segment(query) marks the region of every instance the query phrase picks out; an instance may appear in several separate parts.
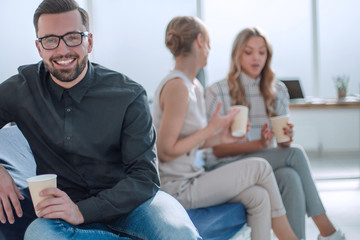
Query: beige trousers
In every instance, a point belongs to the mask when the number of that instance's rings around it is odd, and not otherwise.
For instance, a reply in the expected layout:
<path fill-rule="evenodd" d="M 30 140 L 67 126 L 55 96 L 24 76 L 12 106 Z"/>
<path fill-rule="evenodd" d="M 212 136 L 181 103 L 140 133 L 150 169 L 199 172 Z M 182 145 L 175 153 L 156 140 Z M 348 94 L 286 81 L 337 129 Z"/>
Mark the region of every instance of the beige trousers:
<path fill-rule="evenodd" d="M 187 183 L 185 188 L 175 196 L 184 207 L 188 209 L 193 208 L 198 208 L 212 206 L 228 202 L 238 202 L 243 203 L 247 211 L 248 225 L 252 228 L 251 239 L 256 240 L 270 240 L 271 218 L 281 216 L 285 214 L 285 209 L 283 205 L 275 177 L 271 167 L 267 161 L 261 158 L 249 158 L 241 161 L 234 162 L 209 172 L 207 172 Z"/>

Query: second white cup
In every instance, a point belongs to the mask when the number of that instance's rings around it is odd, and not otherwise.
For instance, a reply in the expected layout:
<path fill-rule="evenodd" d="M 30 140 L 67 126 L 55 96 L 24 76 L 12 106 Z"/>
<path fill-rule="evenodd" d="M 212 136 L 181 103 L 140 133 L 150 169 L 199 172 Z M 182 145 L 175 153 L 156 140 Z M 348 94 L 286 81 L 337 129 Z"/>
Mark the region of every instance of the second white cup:
<path fill-rule="evenodd" d="M 271 125 L 275 135 L 277 143 L 281 143 L 290 141 L 290 137 L 284 134 L 284 132 L 283 128 L 285 128 L 286 127 L 289 120 L 289 116 L 287 115 L 283 115 L 285 116 L 279 116 L 270 118 Z"/>
<path fill-rule="evenodd" d="M 232 136 L 236 137 L 240 137 L 246 134 L 247 130 L 248 114 L 248 108 L 247 106 L 239 105 L 235 105 L 230 107 L 233 108 L 240 109 L 239 113 L 235 116 L 233 123 L 231 127 Z"/>

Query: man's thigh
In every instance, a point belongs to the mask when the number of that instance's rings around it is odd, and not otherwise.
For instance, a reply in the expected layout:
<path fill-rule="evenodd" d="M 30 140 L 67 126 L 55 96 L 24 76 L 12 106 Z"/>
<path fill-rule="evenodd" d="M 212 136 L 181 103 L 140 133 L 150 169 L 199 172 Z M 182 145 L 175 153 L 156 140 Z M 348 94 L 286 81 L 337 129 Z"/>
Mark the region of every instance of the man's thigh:
<path fill-rule="evenodd" d="M 127 237 L 123 237 L 116 233 L 110 231 L 105 224 L 90 224 L 75 226 L 68 223 L 62 220 L 58 219 L 51 219 L 39 218 L 34 220 L 27 229 L 25 235 L 24 240 L 66 240 L 70 239 L 75 240 L 86 240 L 90 239 L 103 240 L 131 240 Z"/>
<path fill-rule="evenodd" d="M 33 240 L 46 239 L 51 236 L 57 236 L 52 240 L 72 239 L 81 240 L 85 239 L 110 240 L 122 240 L 129 239 L 166 240 L 201 239 L 195 227 L 191 221 L 187 213 L 180 203 L 172 197 L 164 192 L 159 191 L 154 197 L 145 202 L 130 213 L 129 215 L 121 217 L 111 224 L 102 224 L 98 223 L 75 226 L 69 224 L 61 220 L 52 220 L 40 218 L 34 221 L 27 230 L 25 236 L 25 240 Z"/>
<path fill-rule="evenodd" d="M 120 219 L 110 226 L 115 231 L 120 231 L 127 234 L 133 239 L 165 240 L 201 239 L 196 229 L 182 205 L 174 198 L 168 194 L 162 191 L 158 191 L 154 197 L 145 202 L 133 211 L 125 218 Z"/>

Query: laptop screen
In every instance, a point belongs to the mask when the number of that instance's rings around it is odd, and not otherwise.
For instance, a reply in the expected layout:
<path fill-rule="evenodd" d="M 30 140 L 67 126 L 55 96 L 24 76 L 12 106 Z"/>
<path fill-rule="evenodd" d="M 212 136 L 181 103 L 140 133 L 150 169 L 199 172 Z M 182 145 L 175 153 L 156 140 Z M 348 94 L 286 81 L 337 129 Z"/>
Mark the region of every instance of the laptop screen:
<path fill-rule="evenodd" d="M 300 81 L 296 79 L 291 80 L 279 79 L 281 81 L 285 84 L 287 88 L 289 93 L 290 99 L 303 99 L 304 97 L 304 96 L 300 83 Z"/>

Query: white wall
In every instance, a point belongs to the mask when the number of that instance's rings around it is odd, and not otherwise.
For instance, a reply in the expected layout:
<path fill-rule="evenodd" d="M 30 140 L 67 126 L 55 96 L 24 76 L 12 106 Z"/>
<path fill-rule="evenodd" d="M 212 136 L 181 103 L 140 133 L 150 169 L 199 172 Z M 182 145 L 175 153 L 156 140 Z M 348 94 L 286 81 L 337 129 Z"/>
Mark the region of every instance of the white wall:
<path fill-rule="evenodd" d="M 36 36 L 33 21 L 33 16 L 36 9 L 42 0 L 10 0 L 12 1 L 4 0 L 0 0 L 0 30 L 1 34 L 0 41 L 0 83 L 17 73 L 17 68 L 22 65 L 35 63 L 41 60 L 41 59 L 36 48 L 35 42 Z M 85 0 L 81 0 L 77 2 L 86 9 Z"/>
<path fill-rule="evenodd" d="M 310 33 L 311 29 L 310 1 L 296 0 L 289 1 L 287 0 L 255 0 L 249 1 L 241 0 L 237 1 L 233 0 L 223 0 L 221 9 L 218 5 L 218 1 L 214 0 L 207 0 L 205 3 L 205 20 L 210 32 L 211 47 L 212 47 L 209 59 L 208 71 L 209 75 L 209 82 L 213 82 L 225 77 L 229 69 L 232 44 L 237 34 L 246 27 L 260 27 L 266 34 L 273 49 L 272 67 L 278 78 L 299 78 L 303 80 L 312 78 L 312 65 L 311 58 L 312 50 Z M 311 81 L 307 82 L 303 82 L 304 87 L 312 92 L 312 86 Z"/>
<path fill-rule="evenodd" d="M 335 96 L 336 94 L 333 82 L 333 77 L 346 74 L 350 77 L 349 88 L 349 93 L 353 93 L 360 94 L 360 49 L 359 45 L 360 33 L 360 28 L 358 25 L 360 22 L 360 16 L 359 12 L 360 6 L 360 1 L 356 0 L 345 0 L 339 1 L 319 0 L 319 26 L 320 78 L 320 94 L 327 96 L 331 95 Z"/>
<path fill-rule="evenodd" d="M 300 78 L 306 95 L 314 95 L 313 82 L 311 11 L 311 0 L 221 0 L 201 0 L 203 7 L 201 12 L 210 34 L 211 51 L 206 69 L 209 84 L 226 76 L 228 69 L 232 42 L 239 31 L 247 26 L 260 26 L 267 34 L 274 49 L 272 66 L 279 78 L 294 77 Z M 144 86 L 151 99 L 158 83 L 173 65 L 173 60 L 164 43 L 165 27 L 172 17 L 179 15 L 196 15 L 196 4 L 199 0 L 158 0 L 154 1 L 140 0 L 78 0 L 81 6 L 88 9 L 91 15 L 91 30 L 94 35 L 94 50 L 89 59 L 105 66 L 124 73 Z M 319 83 L 321 96 L 336 97 L 332 76 L 347 73 L 350 77 L 349 93 L 360 94 L 360 48 L 357 42 L 360 37 L 360 28 L 356 25 L 360 20 L 360 16 L 357 12 L 360 7 L 360 0 L 318 0 L 319 16 Z M 32 23 L 34 12 L 41 0 L 0 0 L 0 83 L 17 72 L 17 66 L 41 61 L 35 46 L 35 32 Z"/>
<path fill-rule="evenodd" d="M 356 0 L 317 0 L 318 11 L 317 22 L 318 20 L 319 78 L 314 80 L 313 46 L 312 37 L 312 0 L 231 0 L 224 0 L 220 2 L 216 0 L 204 0 L 204 15 L 206 24 L 209 30 L 211 45 L 212 49 L 209 58 L 207 70 L 210 83 L 217 81 L 226 76 L 229 66 L 232 43 L 236 36 L 243 28 L 257 26 L 263 29 L 272 44 L 274 52 L 272 66 L 278 78 L 300 78 L 306 96 L 316 96 L 318 91 L 320 97 L 336 97 L 333 76 L 346 74 L 350 76 L 349 94 L 360 94 L 360 48 L 358 42 L 360 35 L 360 29 L 357 25 L 360 21 L 360 15 L 358 11 L 360 7 L 360 1 Z M 313 82 L 317 80 L 320 88 L 315 90 Z"/>
<path fill-rule="evenodd" d="M 211 50 L 208 67 L 209 83 L 217 81 L 225 77 L 229 69 L 232 44 L 237 34 L 243 29 L 247 27 L 260 27 L 268 37 L 269 41 L 273 48 L 273 53 L 272 66 L 278 77 L 297 77 L 301 79 L 310 79 L 312 74 L 311 49 L 311 42 L 310 31 L 311 19 L 309 14 L 306 10 L 310 9 L 310 1 L 296 1 L 278 0 L 274 1 L 262 0 L 254 0 L 250 1 L 242 0 L 223 0 L 221 9 L 217 0 L 207 0 L 205 3 L 205 21 L 209 30 L 211 45 Z M 311 90 L 311 82 L 305 87 Z M 289 21 L 289 19 L 294 19 L 294 21 Z M 301 50 L 296 47 L 300 46 Z"/>
<path fill-rule="evenodd" d="M 94 47 L 93 52 L 90 56 L 91 60 L 114 70 L 124 73 L 144 86 L 151 100 L 156 87 L 160 81 L 173 66 L 173 60 L 171 54 L 166 48 L 164 42 L 166 25 L 173 17 L 179 15 L 196 15 L 196 0 L 158 0 L 154 1 L 136 0 L 103 0 L 81 0 L 77 2 L 90 13 L 92 26 L 90 27 L 94 37 Z M 35 31 L 32 23 L 34 11 L 42 0 L 0 0 L 0 30 L 2 34 L 0 38 L 0 83 L 16 73 L 18 66 L 37 62 L 41 60 L 35 46 Z"/>
<path fill-rule="evenodd" d="M 4 0 L 0 0 L 0 30 L 1 34 L 0 41 L 0 82 L 1 82 L 13 75 L 17 73 L 17 67 L 21 65 L 34 63 L 41 60 L 35 46 L 35 31 L 33 25 L 33 15 L 37 7 L 41 1 L 39 0 L 14 0 L 10 1 Z"/>
<path fill-rule="evenodd" d="M 105 1 L 93 1 L 92 11 L 93 15 L 94 51 L 93 50 L 92 60 L 110 68 L 124 73 L 134 80 L 142 84 L 146 89 L 150 100 L 153 96 L 157 85 L 173 66 L 174 61 L 171 54 L 165 46 L 165 30 L 168 23 L 174 16 L 181 15 L 196 15 L 196 1 L 192 0 L 158 0 L 154 1 L 134 0 L 130 1 L 126 0 L 107 0 Z"/>

